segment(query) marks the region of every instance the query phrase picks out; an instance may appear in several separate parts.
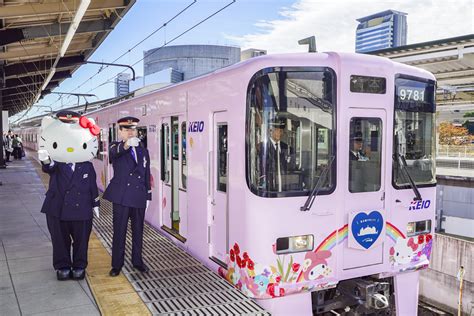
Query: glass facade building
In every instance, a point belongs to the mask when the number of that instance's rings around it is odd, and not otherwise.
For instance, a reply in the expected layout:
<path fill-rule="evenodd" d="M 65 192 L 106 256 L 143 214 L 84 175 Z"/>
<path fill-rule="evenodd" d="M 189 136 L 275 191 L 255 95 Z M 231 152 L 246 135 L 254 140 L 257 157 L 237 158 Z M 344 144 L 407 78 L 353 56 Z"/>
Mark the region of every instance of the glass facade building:
<path fill-rule="evenodd" d="M 362 53 L 406 45 L 407 35 L 407 14 L 402 12 L 392 10 L 388 10 L 371 15 L 356 20 L 359 22 L 356 32 L 356 44 L 355 51 L 358 53 Z"/>

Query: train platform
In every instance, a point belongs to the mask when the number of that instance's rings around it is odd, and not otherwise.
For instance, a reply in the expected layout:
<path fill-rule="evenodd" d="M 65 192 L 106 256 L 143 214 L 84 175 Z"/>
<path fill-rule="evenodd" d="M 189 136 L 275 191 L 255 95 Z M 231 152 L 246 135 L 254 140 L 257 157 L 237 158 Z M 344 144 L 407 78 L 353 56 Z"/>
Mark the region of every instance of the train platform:
<path fill-rule="evenodd" d="M 197 260 L 148 225 L 145 225 L 143 255 L 150 272 L 142 274 L 134 271 L 129 260 L 131 249 L 131 235 L 127 234 L 126 261 L 120 277 L 112 278 L 107 275 L 110 269 L 112 238 L 112 208 L 109 202 L 101 200 L 100 218 L 94 218 L 94 225 L 89 247 L 89 263 L 86 280 L 80 281 L 57 281 L 52 264 L 52 248 L 44 214 L 40 211 L 46 189 L 48 177 L 40 171 L 40 165 L 36 160 L 29 158 L 11 162 L 7 169 L 0 170 L 0 217 L 0 315 L 169 315 L 269 315 L 266 311 Z"/>

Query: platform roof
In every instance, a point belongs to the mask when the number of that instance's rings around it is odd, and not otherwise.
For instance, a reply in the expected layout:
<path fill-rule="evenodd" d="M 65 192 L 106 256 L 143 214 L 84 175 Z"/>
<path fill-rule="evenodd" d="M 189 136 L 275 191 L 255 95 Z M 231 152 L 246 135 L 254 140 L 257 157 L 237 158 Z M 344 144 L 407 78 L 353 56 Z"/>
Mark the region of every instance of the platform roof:
<path fill-rule="evenodd" d="M 59 51 L 64 47 L 65 38 L 80 4 L 81 0 L 0 0 L 0 104 L 11 116 L 30 107 L 41 97 L 49 93 L 64 80 L 69 77 L 91 56 L 117 24 L 134 4 L 136 0 L 91 0 L 62 58 Z"/>
<path fill-rule="evenodd" d="M 370 54 L 386 57 L 398 62 L 422 68 L 434 74 L 438 81 L 437 102 L 439 105 L 460 104 L 474 103 L 474 34 L 468 35 L 402 46 L 370 52 Z"/>

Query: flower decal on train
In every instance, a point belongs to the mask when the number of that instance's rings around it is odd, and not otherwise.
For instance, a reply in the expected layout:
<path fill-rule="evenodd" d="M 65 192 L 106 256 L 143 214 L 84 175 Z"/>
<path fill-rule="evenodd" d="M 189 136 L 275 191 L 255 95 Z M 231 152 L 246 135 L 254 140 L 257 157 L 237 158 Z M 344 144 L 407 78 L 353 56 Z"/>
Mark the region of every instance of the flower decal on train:
<path fill-rule="evenodd" d="M 277 255 L 276 265 L 264 265 L 260 263 L 255 263 L 248 252 L 241 250 L 239 245 L 236 242 L 229 252 L 227 259 L 227 269 L 219 268 L 219 274 L 249 297 L 258 298 L 271 298 L 285 296 L 286 294 L 295 293 L 312 289 L 317 285 L 308 286 L 307 283 L 312 280 L 321 279 L 320 285 L 325 285 L 324 279 L 331 274 L 331 270 L 328 266 L 327 259 L 331 256 L 331 252 L 326 250 L 317 252 L 307 252 L 303 263 L 294 262 L 294 255 Z M 273 245 L 274 252 L 276 255 L 275 245 Z"/>

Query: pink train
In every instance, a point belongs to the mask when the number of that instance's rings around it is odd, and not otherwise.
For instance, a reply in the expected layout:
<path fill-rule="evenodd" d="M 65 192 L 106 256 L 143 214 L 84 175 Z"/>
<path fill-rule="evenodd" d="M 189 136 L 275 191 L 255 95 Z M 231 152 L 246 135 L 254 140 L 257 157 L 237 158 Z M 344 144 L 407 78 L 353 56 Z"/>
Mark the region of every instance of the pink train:
<path fill-rule="evenodd" d="M 397 315 L 415 315 L 417 311 L 419 270 L 428 267 L 431 252 L 435 209 L 435 77 L 426 71 L 374 56 L 332 53 L 309 53 L 305 54 L 270 55 L 251 59 L 198 78 L 148 93 L 90 113 L 101 128 L 99 154 L 93 162 L 98 176 L 98 186 L 102 191 L 114 176 L 108 160 L 108 145 L 117 139 L 117 118 L 131 115 L 139 118 L 139 136 L 151 155 L 153 200 L 145 218 L 148 222 L 275 315 L 307 315 L 333 312 L 361 314 L 396 310 Z M 22 131 L 25 146 L 36 149 L 37 128 Z"/>

